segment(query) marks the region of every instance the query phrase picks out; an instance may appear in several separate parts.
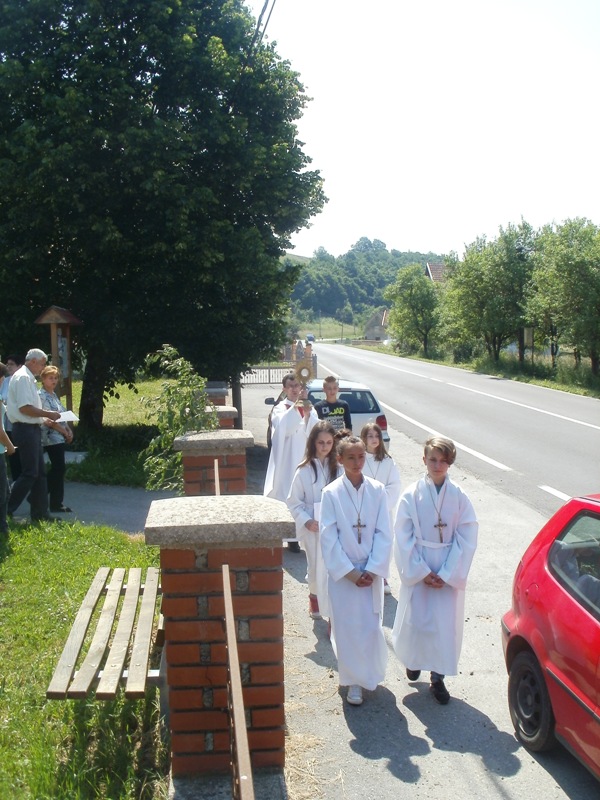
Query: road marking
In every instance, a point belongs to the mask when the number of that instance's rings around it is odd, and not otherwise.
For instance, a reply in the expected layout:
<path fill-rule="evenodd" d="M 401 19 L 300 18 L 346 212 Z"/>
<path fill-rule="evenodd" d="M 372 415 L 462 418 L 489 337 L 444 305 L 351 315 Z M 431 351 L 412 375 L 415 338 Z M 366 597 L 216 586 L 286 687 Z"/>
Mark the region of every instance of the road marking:
<path fill-rule="evenodd" d="M 503 471 L 513 471 L 512 468 L 485 455 L 465 445 L 453 440 L 456 447 L 461 450 Z M 431 435 L 445 436 L 445 435 L 408 416 L 379 400 L 379 404 L 384 408 L 400 417 Z M 339 379 L 340 375 L 332 371 L 324 365 L 321 365 L 326 372 L 333 375 Z M 444 438 L 452 438 L 447 436 Z"/>
<path fill-rule="evenodd" d="M 448 383 L 449 386 L 467 391 L 517 406 L 566 421 L 595 429 L 600 431 L 600 426 L 562 415 L 555 412 L 551 412 L 543 409 L 505 398 L 489 393 L 452 383 Z"/>
<path fill-rule="evenodd" d="M 384 362 L 377 362 L 385 364 L 385 368 L 435 382 L 447 383 L 451 387 L 471 392 L 496 400 L 507 403 L 576 424 L 591 428 L 596 430 L 600 430 L 600 426 L 543 409 L 498 396 L 494 394 L 474 389 L 458 384 L 427 376 L 417 372 L 399 367 L 396 367 Z M 373 359 L 366 359 L 354 356 L 355 360 L 366 360 L 372 364 Z M 444 365 L 438 365 L 443 367 Z"/>
<path fill-rule="evenodd" d="M 485 455 L 453 439 L 455 446 L 459 449 L 470 454 L 486 463 L 504 471 L 513 471 L 512 468 Z M 452 438 L 421 423 L 380 401 L 380 405 L 389 411 L 399 416 L 408 422 L 422 429 L 431 435 L 442 436 L 446 438 Z"/>
<path fill-rule="evenodd" d="M 564 493 L 549 486 L 545 485 L 539 485 L 538 488 L 564 501 L 570 500 L 571 496 Z"/>

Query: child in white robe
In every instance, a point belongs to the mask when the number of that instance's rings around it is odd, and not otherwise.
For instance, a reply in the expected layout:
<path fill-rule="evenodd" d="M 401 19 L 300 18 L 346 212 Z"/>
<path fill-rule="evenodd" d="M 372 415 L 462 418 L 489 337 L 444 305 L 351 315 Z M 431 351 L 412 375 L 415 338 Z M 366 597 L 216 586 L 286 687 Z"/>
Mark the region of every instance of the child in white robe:
<path fill-rule="evenodd" d="M 393 459 L 387 451 L 380 426 L 376 423 L 370 422 L 364 425 L 361 431 L 360 436 L 366 448 L 366 458 L 364 470 L 364 474 L 380 482 L 385 486 L 389 512 L 391 529 L 393 530 L 397 508 L 401 492 L 401 480 L 399 471 Z M 384 585 L 384 594 L 391 594 L 391 589 L 386 579 Z"/>
<path fill-rule="evenodd" d="M 392 635 L 392 643 L 397 656 L 405 666 L 408 679 L 413 682 L 419 678 L 421 670 L 429 670 L 431 674 L 431 691 L 438 703 L 446 705 L 450 696 L 444 684 L 445 675 L 456 675 L 463 636 L 465 586 L 477 544 L 478 526 L 474 509 L 468 497 L 460 487 L 450 481 L 446 473 L 456 457 L 456 449 L 452 441 L 443 437 L 432 437 L 425 443 L 423 460 L 428 474 L 402 492 L 395 524 L 395 556 L 401 580 L 401 587 Z"/>
<path fill-rule="evenodd" d="M 335 445 L 336 431 L 328 421 L 320 421 L 311 429 L 307 442 L 305 457 L 296 470 L 286 502 L 296 524 L 297 535 L 306 553 L 307 565 L 307 579 L 309 590 L 309 614 L 314 619 L 320 619 L 323 615 L 329 617 L 326 587 L 326 572 L 322 557 L 319 536 L 319 526 L 321 495 L 323 488 L 339 476 L 341 469 L 338 463 Z"/>
<path fill-rule="evenodd" d="M 384 678 L 387 660 L 387 648 L 382 628 L 383 610 L 383 581 L 388 574 L 392 543 L 385 489 L 383 485 L 363 475 L 362 471 L 365 460 L 365 446 L 359 438 L 353 436 L 342 439 L 338 445 L 338 457 L 345 473 L 322 490 L 320 527 L 322 555 L 328 574 L 328 595 L 332 629 L 331 642 L 338 659 L 339 686 L 349 686 L 347 700 L 354 705 L 362 704 L 362 689 L 374 690 Z"/>

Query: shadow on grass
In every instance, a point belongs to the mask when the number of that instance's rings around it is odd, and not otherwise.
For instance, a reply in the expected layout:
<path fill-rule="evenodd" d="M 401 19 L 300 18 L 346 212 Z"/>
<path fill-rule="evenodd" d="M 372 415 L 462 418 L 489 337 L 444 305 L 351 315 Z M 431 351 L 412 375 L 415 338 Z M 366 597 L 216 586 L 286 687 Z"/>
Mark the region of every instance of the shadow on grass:
<path fill-rule="evenodd" d="M 67 701 L 64 717 L 72 735 L 67 742 L 56 775 L 56 796 L 86 798 L 132 798 L 142 800 L 155 800 L 168 797 L 169 749 L 166 731 L 161 724 L 157 689 L 149 689 L 144 700 L 126 700 L 123 696 L 111 702 L 92 699 Z"/>

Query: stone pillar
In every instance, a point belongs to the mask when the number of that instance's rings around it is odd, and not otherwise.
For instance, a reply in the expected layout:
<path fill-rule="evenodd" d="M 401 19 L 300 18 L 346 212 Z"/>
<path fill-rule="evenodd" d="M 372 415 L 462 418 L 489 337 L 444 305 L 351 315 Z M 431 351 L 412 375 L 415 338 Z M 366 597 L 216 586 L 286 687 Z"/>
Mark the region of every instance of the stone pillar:
<path fill-rule="evenodd" d="M 234 406 L 224 405 L 215 405 L 220 429 L 233 429 L 235 426 L 235 422 L 238 417 L 238 411 Z"/>
<path fill-rule="evenodd" d="M 211 402 L 216 406 L 223 406 L 227 405 L 228 393 L 228 386 L 226 382 L 218 381 L 208 381 L 206 385 L 206 391 Z"/>
<path fill-rule="evenodd" d="M 251 757 L 254 767 L 283 767 L 285 752 L 283 619 L 282 614 L 282 539 L 294 536 L 295 526 L 286 506 L 280 501 L 253 495 L 247 496 L 190 497 L 153 501 L 145 527 L 146 544 L 159 546 L 162 580 L 162 611 L 165 621 L 165 652 L 173 776 L 225 771 L 230 769 L 230 738 L 227 705 L 224 609 L 221 564 L 229 563 Z"/>
<path fill-rule="evenodd" d="M 247 487 L 246 448 L 254 446 L 254 439 L 251 433 L 247 431 L 219 429 L 215 431 L 205 431 L 187 434 L 176 439 L 173 446 L 175 450 L 182 452 L 184 475 L 184 491 L 186 495 L 215 495 L 215 477 L 214 462 L 216 458 L 218 463 L 220 490 L 220 494 L 243 494 Z"/>

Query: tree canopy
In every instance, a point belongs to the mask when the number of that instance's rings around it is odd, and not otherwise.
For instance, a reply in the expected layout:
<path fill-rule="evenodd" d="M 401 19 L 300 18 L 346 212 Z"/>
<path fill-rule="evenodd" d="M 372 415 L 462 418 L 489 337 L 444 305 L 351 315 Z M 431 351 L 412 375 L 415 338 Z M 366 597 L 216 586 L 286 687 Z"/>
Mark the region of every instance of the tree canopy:
<path fill-rule="evenodd" d="M 281 342 L 285 329 L 285 312 L 299 267 L 279 260 L 291 238 L 324 204 L 321 180 L 298 141 L 296 123 L 307 100 L 298 76 L 273 48 L 254 42 L 254 22 L 239 0 L 125 0 L 68 2 L 8 0 L 3 6 L 0 41 L 0 279 L 9 312 L 0 319 L 0 340 L 6 350 L 23 351 L 40 340 L 32 321 L 52 303 L 67 308 L 85 323 L 75 334 L 86 366 L 80 418 L 89 425 L 102 424 L 102 392 L 116 380 L 131 379 L 147 353 L 170 341 L 207 378 L 230 379 Z"/>

